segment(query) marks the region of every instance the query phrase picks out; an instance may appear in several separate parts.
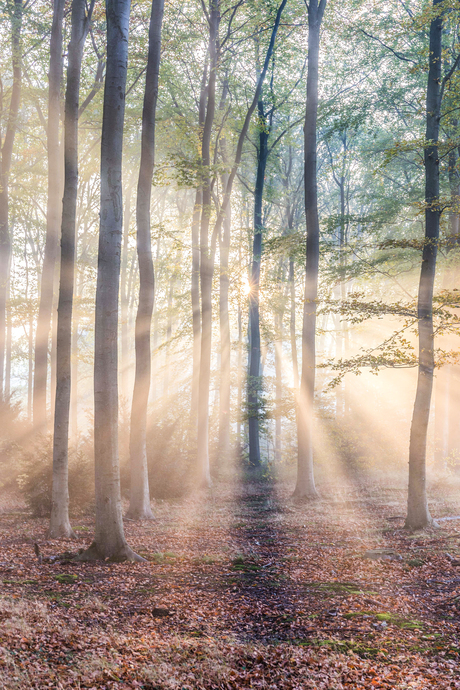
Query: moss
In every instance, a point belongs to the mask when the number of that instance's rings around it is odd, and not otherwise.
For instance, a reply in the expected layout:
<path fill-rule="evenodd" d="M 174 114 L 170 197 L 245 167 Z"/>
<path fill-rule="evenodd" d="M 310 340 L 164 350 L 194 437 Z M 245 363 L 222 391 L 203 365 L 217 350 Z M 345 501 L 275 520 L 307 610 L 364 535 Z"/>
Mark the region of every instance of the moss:
<path fill-rule="evenodd" d="M 159 565 L 176 560 L 178 556 L 172 552 L 167 551 L 163 553 L 162 552 L 158 552 L 151 554 L 143 555 L 146 559 Z"/>
<path fill-rule="evenodd" d="M 358 594 L 363 592 L 372 593 L 372 591 L 353 582 L 311 582 L 305 584 L 309 588 L 314 588 L 324 592 L 330 592 L 338 594 Z"/>
<path fill-rule="evenodd" d="M 324 639 L 312 638 L 310 642 L 311 646 L 323 647 L 327 647 L 337 652 L 345 653 L 351 651 L 359 656 L 363 658 L 371 658 L 375 657 L 379 654 L 385 654 L 386 650 L 376 647 L 368 646 L 357 642 L 345 640 Z"/>
<path fill-rule="evenodd" d="M 78 579 L 78 576 L 73 574 L 67 573 L 60 573 L 62 574 L 55 575 L 54 578 L 56 580 L 60 583 L 63 584 L 71 584 L 75 583 Z"/>

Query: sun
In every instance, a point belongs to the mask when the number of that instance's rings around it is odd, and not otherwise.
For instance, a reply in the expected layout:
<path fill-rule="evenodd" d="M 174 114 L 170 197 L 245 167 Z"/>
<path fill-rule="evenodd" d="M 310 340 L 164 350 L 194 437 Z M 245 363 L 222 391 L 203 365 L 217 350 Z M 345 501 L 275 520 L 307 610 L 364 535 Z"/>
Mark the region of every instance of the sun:
<path fill-rule="evenodd" d="M 247 276 L 244 276 L 242 286 L 243 292 L 245 296 L 249 296 L 249 295 L 251 292 L 251 286 L 249 282 L 249 280 Z"/>

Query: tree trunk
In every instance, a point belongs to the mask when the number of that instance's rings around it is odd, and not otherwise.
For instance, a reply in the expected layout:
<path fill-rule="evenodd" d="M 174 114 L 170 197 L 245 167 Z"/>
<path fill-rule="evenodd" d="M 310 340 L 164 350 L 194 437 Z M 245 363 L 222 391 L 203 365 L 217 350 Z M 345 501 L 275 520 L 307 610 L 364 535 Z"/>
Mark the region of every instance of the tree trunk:
<path fill-rule="evenodd" d="M 127 65 L 130 0 L 107 0 L 106 6 L 107 24 L 107 63 L 104 96 L 101 150 L 101 202 L 95 325 L 94 396 L 94 416 L 96 513 L 95 540 L 88 550 L 81 555 L 79 559 L 143 560 L 127 544 L 124 534 L 121 505 L 118 446 L 118 363 L 117 352 L 119 287 L 123 213 L 122 204 L 122 151 Z"/>
<path fill-rule="evenodd" d="M 296 335 L 296 305 L 294 261 L 292 257 L 289 260 L 289 275 L 290 297 L 290 334 L 291 352 L 293 375 L 293 381 L 294 389 L 296 392 L 296 396 L 299 386 L 299 380 Z"/>
<path fill-rule="evenodd" d="M 259 305 L 260 269 L 261 261 L 263 232 L 262 209 L 265 174 L 268 155 L 268 143 L 269 131 L 267 127 L 262 96 L 258 100 L 259 130 L 259 145 L 257 151 L 257 168 L 254 198 L 254 227 L 253 244 L 249 299 L 249 317 L 250 347 L 249 351 L 247 392 L 248 404 L 249 450 L 249 465 L 255 468 L 261 465 L 260 449 L 260 422 L 261 370 L 260 322 Z"/>
<path fill-rule="evenodd" d="M 158 91 L 161 39 L 161 30 L 164 6 L 164 0 L 152 0 L 152 7 L 149 30 L 149 46 L 142 123 L 142 138 L 141 159 L 137 195 L 136 217 L 137 221 L 137 246 L 140 280 L 139 298 L 135 329 L 136 365 L 131 417 L 130 446 L 131 488 L 128 514 L 131 518 L 142 519 L 154 517 L 151 511 L 147 464 L 146 439 L 147 412 L 151 375 L 151 357 L 150 336 L 154 299 L 154 270 L 151 247 L 150 228 L 150 215 L 151 193 L 154 165 L 155 139 L 155 116 Z"/>
<path fill-rule="evenodd" d="M 84 45 L 91 17 L 86 15 L 86 0 L 72 0 L 71 35 L 68 52 L 67 81 L 65 101 L 64 147 L 65 173 L 61 233 L 61 252 L 56 354 L 56 386 L 53 451 L 53 478 L 51 516 L 48 537 L 53 538 L 74 536 L 69 520 L 68 467 L 69 428 L 71 383 L 71 362 L 72 316 L 74 280 L 76 231 L 76 213 L 78 182 L 78 116 L 81 67 Z"/>
<path fill-rule="evenodd" d="M 208 431 L 209 423 L 209 395 L 211 360 L 212 317 L 212 295 L 213 261 L 209 245 L 209 229 L 212 198 L 210 165 L 211 161 L 210 149 L 212 128 L 215 114 L 215 105 L 216 75 L 218 63 L 218 34 L 220 19 L 219 0 L 211 0 L 209 16 L 209 45 L 210 69 L 207 90 L 207 102 L 206 115 L 203 128 L 201 153 L 203 177 L 202 194 L 202 204 L 200 228 L 200 270 L 201 316 L 200 371 L 198 389 L 197 450 L 197 480 L 199 485 L 208 487 L 211 483 L 209 457 Z"/>
<path fill-rule="evenodd" d="M 78 347 L 79 325 L 79 314 L 74 312 L 73 315 L 72 336 L 71 353 L 71 388 L 70 411 L 71 442 L 75 448 L 78 444 Z"/>
<path fill-rule="evenodd" d="M 198 405 L 199 389 L 200 363 L 201 337 L 200 292 L 200 228 L 202 208 L 202 189 L 200 185 L 196 191 L 191 230 L 192 238 L 192 263 L 191 286 L 192 318 L 193 344 L 193 368 L 192 379 L 191 412 L 192 426 L 196 426 Z M 206 109 L 207 83 L 207 62 L 205 62 L 201 83 L 198 120 L 198 124 L 201 131 L 204 126 Z"/>
<path fill-rule="evenodd" d="M 32 304 L 30 304 L 28 338 L 28 403 L 27 407 L 28 411 L 28 419 L 29 423 L 32 422 L 32 397 L 33 375 L 33 334 L 34 318 Z M 5 378 L 5 400 L 7 403 L 8 399 L 6 396 L 6 376 Z"/>
<path fill-rule="evenodd" d="M 227 467 L 230 456 L 230 416 L 231 394 L 231 343 L 229 313 L 229 261 L 231 230 L 231 209 L 230 204 L 223 221 L 221 241 L 219 245 L 220 251 L 219 300 L 220 351 L 219 417 L 218 457 L 217 461 L 220 467 Z M 226 139 L 222 138 L 220 144 L 224 166 L 228 166 L 227 145 Z M 222 178 L 222 185 L 225 189 L 228 179 L 228 173 L 223 173 Z M 222 98 L 221 110 L 223 110 L 224 98 Z M 225 84 L 224 91 L 224 97 L 227 88 Z"/>
<path fill-rule="evenodd" d="M 123 227 L 123 243 L 121 263 L 120 294 L 121 312 L 121 393 L 123 400 L 123 404 L 126 404 L 129 398 L 129 368 L 128 363 L 130 359 L 128 337 L 128 312 L 129 302 L 127 286 L 128 250 L 129 232 L 129 228 L 131 216 L 131 200 L 133 185 L 130 183 L 126 192 Z"/>
<path fill-rule="evenodd" d="M 304 179 L 306 226 L 307 230 L 305 292 L 303 315 L 302 342 L 302 367 L 297 422 L 298 450 L 298 467 L 297 480 L 294 495 L 299 498 L 314 498 L 318 495 L 315 485 L 313 467 L 313 408 L 315 381 L 315 345 L 318 273 L 319 261 L 319 227 L 317 193 L 317 147 L 316 140 L 318 97 L 318 73 L 320 30 L 326 0 L 311 0 L 308 6 L 308 51 L 306 111 L 304 130 Z"/>
<path fill-rule="evenodd" d="M 59 140 L 60 106 L 60 93 L 63 71 L 62 28 L 65 0 L 54 0 L 54 5 L 50 44 L 47 140 L 48 174 L 47 225 L 40 293 L 40 298 L 35 342 L 33 398 L 33 420 L 35 431 L 46 432 L 47 419 L 46 408 L 47 404 L 46 393 L 47 389 L 48 351 L 54 288 L 55 268 L 58 251 L 58 240 L 62 214 L 61 195 L 62 191 L 61 176 L 61 160 Z"/>
<path fill-rule="evenodd" d="M 195 427 L 197 418 L 200 365 L 201 333 L 200 298 L 200 245 L 199 234 L 201 214 L 201 189 L 196 189 L 195 201 L 192 220 L 192 263 L 191 286 L 192 318 L 193 344 L 193 367 L 192 380 L 191 411 L 192 423 Z"/>
<path fill-rule="evenodd" d="M 11 394 L 11 366 L 12 344 L 12 316 L 10 298 L 11 300 L 11 272 L 10 272 L 8 284 L 7 310 L 6 313 L 6 353 L 5 376 L 4 398 L 6 402 L 9 402 Z"/>
<path fill-rule="evenodd" d="M 441 15 L 431 21 L 430 30 L 429 68 L 426 103 L 426 142 L 424 154 L 425 170 L 425 241 L 423 249 L 418 298 L 419 361 L 417 387 L 410 434 L 409 463 L 408 506 L 405 528 L 412 530 L 422 529 L 434 523 L 428 508 L 426 489 L 426 443 L 433 383 L 434 363 L 434 339 L 432 310 L 440 216 L 439 193 L 439 164 L 438 143 L 441 102 L 442 28 L 443 20 Z M 441 0 L 433 0 L 433 6 L 438 5 Z"/>
<path fill-rule="evenodd" d="M 210 76 L 208 86 L 208 104 L 203 132 L 202 159 L 204 174 L 200 236 L 200 274 L 202 321 L 198 414 L 197 445 L 197 471 L 199 484 L 206 485 L 210 484 L 208 437 L 210 368 L 211 359 L 212 305 L 212 282 L 214 267 L 214 257 L 216 241 L 229 206 L 233 184 L 241 158 L 243 148 L 252 115 L 257 105 L 263 83 L 273 51 L 282 13 L 287 1 L 282 0 L 277 12 L 262 71 L 258 80 L 253 100 L 247 111 L 237 144 L 234 162 L 229 174 L 222 201 L 213 230 L 210 247 L 208 234 L 211 205 L 211 181 L 209 168 L 210 162 L 210 138 L 215 109 L 215 74 L 218 62 L 216 46 L 218 37 L 219 11 L 218 0 L 212 0 L 210 19 Z"/>
<path fill-rule="evenodd" d="M 21 64 L 21 35 L 23 11 L 23 0 L 15 0 L 10 8 L 13 82 L 5 136 L 1 150 L 0 179 L 0 402 L 4 402 L 4 371 L 6 336 L 6 302 L 11 250 L 11 240 L 9 230 L 9 191 L 8 186 L 14 140 L 16 131 L 21 92 L 22 69 Z"/>
<path fill-rule="evenodd" d="M 276 401 L 275 414 L 275 462 L 279 465 L 282 459 L 282 363 L 283 323 L 283 314 L 277 312 L 275 315 L 275 365 L 275 397 Z"/>

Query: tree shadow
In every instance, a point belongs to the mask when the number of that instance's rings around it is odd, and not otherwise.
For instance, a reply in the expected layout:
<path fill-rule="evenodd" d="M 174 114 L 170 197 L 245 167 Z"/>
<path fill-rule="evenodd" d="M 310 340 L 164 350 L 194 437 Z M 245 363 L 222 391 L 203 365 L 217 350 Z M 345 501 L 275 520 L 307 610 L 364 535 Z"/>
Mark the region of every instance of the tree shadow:
<path fill-rule="evenodd" d="M 292 639 L 291 624 L 294 617 L 296 607 L 293 584 L 290 580 L 285 567 L 289 555 L 287 549 L 288 536 L 282 516 L 287 511 L 278 495 L 276 482 L 271 478 L 251 476 L 243 478 L 237 487 L 233 508 L 233 524 L 230 531 L 232 546 L 237 552 L 232 561 L 231 574 L 226 584 L 230 594 L 239 605 L 240 615 L 232 625 L 234 632 L 245 641 L 260 640 L 267 642 L 282 641 Z"/>

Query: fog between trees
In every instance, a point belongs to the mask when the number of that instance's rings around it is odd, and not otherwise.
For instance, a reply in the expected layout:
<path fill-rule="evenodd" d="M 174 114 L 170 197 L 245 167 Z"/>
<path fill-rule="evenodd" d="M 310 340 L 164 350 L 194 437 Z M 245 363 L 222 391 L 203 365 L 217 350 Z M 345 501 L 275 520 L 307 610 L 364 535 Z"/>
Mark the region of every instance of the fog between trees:
<path fill-rule="evenodd" d="M 457 472 L 460 447 L 458 341 L 459 153 L 459 6 L 452 1 L 380 3 L 282 0 L 279 4 L 254 2 L 166 3 L 92 2 L 15 2 L 2 3 L 1 46 L 0 349 L 2 480 L 4 493 L 21 490 L 34 510 L 51 516 L 49 536 L 72 536 L 69 500 L 82 482 L 96 502 L 96 540 L 80 558 L 141 559 L 129 547 L 123 535 L 122 495 L 131 519 L 152 518 L 151 497 L 178 497 L 234 477 L 275 474 L 288 479 L 297 500 L 315 500 L 325 480 L 353 482 L 391 472 L 399 477 L 409 471 L 407 528 L 416 529 L 434 525 L 427 503 L 426 472 L 445 477 Z"/>

